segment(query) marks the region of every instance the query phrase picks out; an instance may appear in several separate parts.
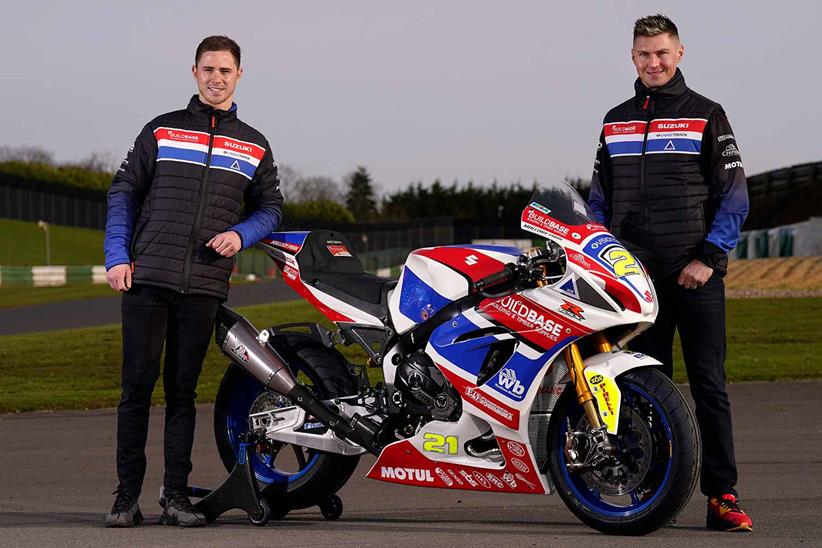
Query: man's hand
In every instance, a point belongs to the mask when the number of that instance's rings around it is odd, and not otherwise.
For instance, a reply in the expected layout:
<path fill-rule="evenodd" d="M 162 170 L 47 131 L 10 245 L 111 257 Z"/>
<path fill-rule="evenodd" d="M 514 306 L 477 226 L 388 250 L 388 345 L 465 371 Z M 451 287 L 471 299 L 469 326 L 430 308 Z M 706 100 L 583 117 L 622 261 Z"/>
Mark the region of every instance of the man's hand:
<path fill-rule="evenodd" d="M 131 266 L 127 264 L 120 264 L 112 267 L 106 272 L 106 279 L 111 288 L 120 292 L 128 291 L 131 287 L 132 281 L 132 273 Z"/>
<path fill-rule="evenodd" d="M 212 248 L 221 255 L 227 257 L 232 257 L 241 250 L 242 244 L 240 236 L 235 231 L 228 231 L 216 235 L 206 243 L 206 246 Z"/>
<path fill-rule="evenodd" d="M 688 264 L 681 272 L 678 278 L 678 284 L 687 289 L 694 289 L 702 286 L 706 283 L 713 273 L 713 269 L 709 267 L 700 261 L 695 259 Z"/>

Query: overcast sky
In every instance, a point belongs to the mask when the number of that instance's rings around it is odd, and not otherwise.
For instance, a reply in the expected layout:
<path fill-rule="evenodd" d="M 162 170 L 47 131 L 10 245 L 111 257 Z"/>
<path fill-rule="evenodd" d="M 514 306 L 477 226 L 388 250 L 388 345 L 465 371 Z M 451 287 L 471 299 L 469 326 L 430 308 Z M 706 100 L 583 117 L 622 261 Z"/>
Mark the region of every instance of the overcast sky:
<path fill-rule="evenodd" d="M 124 2 L 45 1 L 3 2 L 3 29 L 0 40 L 8 54 L 0 72 L 5 105 L 0 111 L 0 145 L 38 145 L 54 152 L 58 161 L 76 161 L 98 151 L 123 156 L 141 127 L 157 114 L 185 107 L 195 88 L 190 72 L 195 46 L 207 34 L 228 34 L 242 45 L 245 73 L 235 97 L 241 118 L 266 134 L 278 160 L 307 174 L 340 178 L 360 164 L 367 167 L 384 191 L 394 191 L 416 180 L 473 181 L 477 183 L 545 180 L 555 175 L 590 176 L 595 146 L 604 112 L 633 93 L 634 70 L 629 57 L 633 20 L 661 10 L 676 22 L 687 51 L 681 66 L 690 87 L 723 104 L 734 128 L 748 174 L 822 158 L 818 129 L 822 126 L 819 38 L 822 10 L 819 2 L 616 2 L 478 1 L 396 2 L 392 1 Z"/>

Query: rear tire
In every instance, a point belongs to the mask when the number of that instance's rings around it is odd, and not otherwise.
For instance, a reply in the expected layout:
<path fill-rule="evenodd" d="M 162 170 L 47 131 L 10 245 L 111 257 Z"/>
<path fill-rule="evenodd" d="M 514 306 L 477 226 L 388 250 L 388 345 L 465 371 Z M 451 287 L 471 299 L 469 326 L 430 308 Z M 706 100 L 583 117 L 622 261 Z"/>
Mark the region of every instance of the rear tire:
<path fill-rule="evenodd" d="M 549 472 L 561 498 L 571 511 L 585 524 L 604 533 L 623 535 L 643 535 L 654 531 L 671 521 L 687 503 L 695 487 L 701 453 L 695 418 L 679 390 L 666 376 L 651 367 L 626 372 L 615 380 L 622 393 L 618 434 L 608 436 L 622 457 L 618 466 L 604 466 L 594 470 L 572 471 L 568 469 L 564 446 L 568 423 L 575 431 L 589 426 L 572 386 L 565 390 L 553 412 L 548 434 Z"/>
<path fill-rule="evenodd" d="M 359 461 L 359 456 L 346 456 L 322 452 L 288 444 L 277 444 L 274 451 L 254 453 L 252 465 L 256 476 L 261 485 L 262 495 L 272 507 L 285 512 L 317 505 L 338 491 L 352 475 Z M 285 360 L 295 377 L 306 385 L 323 400 L 356 392 L 354 379 L 348 372 L 346 363 L 339 353 L 323 346 L 310 337 L 299 333 L 284 333 L 272 337 L 269 342 Z M 229 364 L 217 394 L 214 411 L 214 423 L 215 437 L 221 460 L 228 471 L 232 470 L 237 460 L 240 435 L 248 430 L 248 416 L 252 407 L 267 398 L 278 398 L 273 392 L 265 392 L 262 385 L 236 365 Z M 281 453 L 293 453 L 296 457 L 298 470 L 283 470 L 276 461 Z M 280 399 L 288 405 L 287 399 Z"/>

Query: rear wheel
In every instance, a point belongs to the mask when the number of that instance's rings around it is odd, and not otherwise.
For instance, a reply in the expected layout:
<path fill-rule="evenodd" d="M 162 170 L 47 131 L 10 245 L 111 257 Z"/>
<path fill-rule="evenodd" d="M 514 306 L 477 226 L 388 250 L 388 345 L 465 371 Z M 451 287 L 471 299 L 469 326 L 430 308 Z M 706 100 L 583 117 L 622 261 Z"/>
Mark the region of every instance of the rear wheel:
<path fill-rule="evenodd" d="M 359 457 L 326 453 L 291 444 L 272 442 L 257 446 L 252 458 L 252 466 L 257 479 L 261 483 L 262 495 L 270 504 L 274 514 L 319 504 L 340 489 L 355 470 Z M 241 434 L 248 432 L 248 415 L 268 409 L 293 405 L 288 398 L 263 389 L 261 383 L 231 363 L 224 375 L 216 398 L 214 416 L 215 435 L 220 456 L 227 470 L 232 470 L 237 460 Z M 337 353 L 316 343 L 313 339 L 300 334 L 290 333 L 274 336 L 269 342 L 282 355 L 295 377 L 323 400 L 355 392 L 354 380 L 347 372 L 345 363 Z"/>
<path fill-rule="evenodd" d="M 548 433 L 549 471 L 563 501 L 580 520 L 599 531 L 612 534 L 641 535 L 654 531 L 674 518 L 689 500 L 695 486 L 700 456 L 700 447 L 693 414 L 676 386 L 660 372 L 650 368 L 628 371 L 616 380 L 621 392 L 620 418 L 617 436 L 609 435 L 609 439 L 616 450 L 614 459 L 597 466 L 580 470 L 570 470 L 565 449 L 566 431 L 586 431 L 590 428 L 572 387 L 565 391 L 554 411 Z"/>

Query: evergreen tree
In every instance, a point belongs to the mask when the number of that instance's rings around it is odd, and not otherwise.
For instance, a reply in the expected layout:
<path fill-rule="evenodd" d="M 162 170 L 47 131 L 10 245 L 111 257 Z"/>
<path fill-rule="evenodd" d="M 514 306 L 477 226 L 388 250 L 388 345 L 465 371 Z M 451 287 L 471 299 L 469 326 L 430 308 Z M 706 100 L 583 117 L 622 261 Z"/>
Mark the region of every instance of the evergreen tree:
<path fill-rule="evenodd" d="M 367 221 L 375 219 L 377 213 L 375 191 L 371 176 L 365 167 L 359 165 L 356 170 L 347 177 L 345 201 L 347 208 L 354 216 L 358 222 Z"/>

